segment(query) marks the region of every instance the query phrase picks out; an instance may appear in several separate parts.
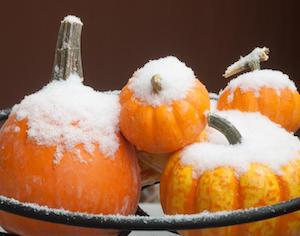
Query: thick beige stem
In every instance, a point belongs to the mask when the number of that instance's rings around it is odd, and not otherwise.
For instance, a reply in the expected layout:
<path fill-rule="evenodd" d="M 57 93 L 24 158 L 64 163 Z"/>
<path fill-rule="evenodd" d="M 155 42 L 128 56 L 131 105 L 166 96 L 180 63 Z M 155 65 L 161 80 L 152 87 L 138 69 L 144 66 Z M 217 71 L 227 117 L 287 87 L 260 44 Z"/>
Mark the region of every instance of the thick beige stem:
<path fill-rule="evenodd" d="M 226 78 L 244 71 L 248 69 L 255 70 L 261 69 L 260 68 L 260 62 L 262 61 L 266 61 L 270 58 L 269 57 L 268 55 L 270 51 L 268 48 L 264 47 L 262 48 L 256 48 L 250 53 L 246 56 L 241 58 L 236 62 L 230 66 L 228 67 L 223 76 Z"/>
<path fill-rule="evenodd" d="M 156 74 L 158 75 L 154 75 L 151 79 L 152 90 L 154 94 L 158 94 L 162 89 L 161 80 L 163 79 L 159 76 L 161 75 Z"/>
<path fill-rule="evenodd" d="M 56 47 L 55 56 L 52 74 L 52 80 L 64 80 L 68 78 L 70 74 L 76 74 L 83 79 L 83 73 L 81 57 L 81 39 L 82 23 L 78 17 L 72 16 L 67 16 L 61 23 L 59 31 L 58 36 Z"/>

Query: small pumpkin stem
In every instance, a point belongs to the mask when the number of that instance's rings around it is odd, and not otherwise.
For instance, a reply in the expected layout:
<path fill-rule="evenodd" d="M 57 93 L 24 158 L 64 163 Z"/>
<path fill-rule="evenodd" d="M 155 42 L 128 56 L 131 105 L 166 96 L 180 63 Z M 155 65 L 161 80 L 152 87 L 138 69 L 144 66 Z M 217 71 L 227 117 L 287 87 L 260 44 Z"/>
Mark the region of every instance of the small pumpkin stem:
<path fill-rule="evenodd" d="M 161 76 L 157 74 L 157 75 L 152 76 L 151 80 L 152 90 L 154 94 L 158 94 L 162 89 L 161 80 L 163 79 L 160 77 Z"/>
<path fill-rule="evenodd" d="M 12 109 L 10 108 L 6 108 L 8 109 L 4 109 L 0 110 L 0 121 L 4 121 L 4 120 L 8 119 L 8 118 L 10 114 Z"/>
<path fill-rule="evenodd" d="M 260 68 L 260 62 L 264 61 L 268 61 L 269 57 L 268 55 L 270 51 L 267 47 L 260 48 L 256 47 L 251 53 L 244 57 L 240 57 L 240 59 L 236 62 L 227 68 L 223 76 L 227 78 L 231 76 L 244 71 L 248 69 L 255 70 L 259 70 Z"/>
<path fill-rule="evenodd" d="M 83 78 L 83 73 L 81 57 L 81 38 L 82 24 L 81 20 L 77 17 L 73 16 L 66 16 L 61 23 L 59 31 L 58 36 L 56 47 L 55 56 L 52 74 L 52 80 L 66 80 L 70 74 L 76 73 L 80 78 Z"/>
<path fill-rule="evenodd" d="M 208 125 L 213 128 L 217 129 L 219 131 L 227 138 L 228 142 L 232 145 L 238 144 L 242 142 L 242 137 L 240 133 L 236 128 L 234 125 L 224 118 L 218 115 L 211 113 L 209 113 L 208 116 Z"/>

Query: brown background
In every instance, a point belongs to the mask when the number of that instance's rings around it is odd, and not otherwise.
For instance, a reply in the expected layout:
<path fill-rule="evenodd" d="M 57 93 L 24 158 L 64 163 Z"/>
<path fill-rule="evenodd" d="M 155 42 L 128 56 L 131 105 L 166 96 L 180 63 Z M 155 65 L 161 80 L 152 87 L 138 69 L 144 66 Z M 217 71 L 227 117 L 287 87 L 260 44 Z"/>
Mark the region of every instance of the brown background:
<path fill-rule="evenodd" d="M 120 89 L 135 70 L 149 60 L 169 55 L 175 55 L 193 69 L 198 77 L 207 87 L 209 91 L 219 91 L 227 82 L 221 76 L 227 66 L 237 59 L 241 55 L 246 54 L 256 46 L 268 46 L 271 50 L 271 59 L 263 67 L 275 68 L 285 72 L 300 86 L 300 40 L 299 36 L 300 24 L 299 8 L 296 0 L 254 0 L 250 1 L 236 0 L 219 1 L 215 0 L 191 1 L 162 0 L 158 1 L 150 0 L 119 1 L 115 0 L 95 1 L 57 1 L 28 0 L 24 1 L 1 1 L 1 10 L 0 19 L 1 25 L 0 48 L 1 87 L 0 104 L 1 109 L 10 106 L 22 99 L 24 95 L 29 94 L 39 89 L 49 81 L 57 33 L 60 20 L 67 14 L 79 15 L 84 23 L 82 43 L 85 83 L 99 90 Z"/>

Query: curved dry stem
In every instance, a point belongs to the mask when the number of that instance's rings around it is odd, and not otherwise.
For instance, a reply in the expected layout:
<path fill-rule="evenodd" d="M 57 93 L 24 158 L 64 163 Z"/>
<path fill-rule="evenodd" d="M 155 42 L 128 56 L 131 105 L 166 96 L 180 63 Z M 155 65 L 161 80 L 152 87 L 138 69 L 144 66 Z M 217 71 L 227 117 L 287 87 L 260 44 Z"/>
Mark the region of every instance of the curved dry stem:
<path fill-rule="evenodd" d="M 233 145 L 238 144 L 242 142 L 242 137 L 240 133 L 234 125 L 224 118 L 218 115 L 211 113 L 209 113 L 208 116 L 208 125 L 211 127 L 216 129 L 222 133 L 226 138 L 231 145 Z"/>
<path fill-rule="evenodd" d="M 268 61 L 269 57 L 268 55 L 270 51 L 267 47 L 259 48 L 257 47 L 250 53 L 244 57 L 240 57 L 240 59 L 236 62 L 227 68 L 224 74 L 222 75 L 226 78 L 227 78 L 231 76 L 244 71 L 248 69 L 255 70 L 260 69 L 260 62 L 264 61 Z"/>

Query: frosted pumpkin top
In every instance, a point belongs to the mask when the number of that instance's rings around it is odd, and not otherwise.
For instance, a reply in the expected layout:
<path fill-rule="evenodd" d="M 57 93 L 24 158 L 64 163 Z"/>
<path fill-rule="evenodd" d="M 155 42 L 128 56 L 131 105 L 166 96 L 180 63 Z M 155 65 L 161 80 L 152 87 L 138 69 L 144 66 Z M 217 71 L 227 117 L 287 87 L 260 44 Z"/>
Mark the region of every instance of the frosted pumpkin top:
<path fill-rule="evenodd" d="M 290 80 L 288 75 L 285 74 L 280 71 L 273 70 L 269 69 L 265 69 L 263 70 L 257 70 L 245 73 L 232 80 L 228 83 L 227 89 L 232 92 L 238 88 L 239 88 L 244 92 L 250 91 L 257 92 L 263 87 L 272 88 L 278 92 L 280 93 L 280 90 L 287 88 L 294 91 L 298 91 L 293 81 Z"/>
<path fill-rule="evenodd" d="M 28 126 L 27 135 L 41 145 L 56 146 L 55 161 L 57 164 L 62 157 L 63 152 L 67 150 L 72 151 L 80 158 L 80 149 L 76 150 L 76 145 L 83 144 L 87 152 L 93 153 L 97 146 L 104 155 L 112 157 L 118 149 L 119 145 L 117 137 L 120 107 L 118 96 L 115 92 L 98 92 L 87 86 L 83 85 L 79 76 L 73 74 L 67 80 L 53 81 L 39 91 L 31 95 L 25 97 L 21 103 L 13 107 L 12 114 L 16 115 L 17 120 L 27 119 Z"/>
<path fill-rule="evenodd" d="M 129 81 L 128 87 L 141 102 L 150 105 L 154 106 L 158 106 L 162 104 L 168 104 L 176 100 L 184 99 L 189 89 L 193 87 L 196 78 L 192 69 L 188 67 L 182 62 L 173 56 L 167 56 L 169 57 L 161 58 L 156 60 L 152 60 L 147 63 L 141 68 L 137 70 Z M 152 77 L 158 74 L 161 78 L 161 90 L 157 93 L 153 93 L 153 87 L 151 81 Z"/>
<path fill-rule="evenodd" d="M 267 117 L 263 116 L 258 113 L 248 113 L 237 111 L 224 111 L 216 113 L 229 120 L 240 132 L 243 138 L 242 144 L 230 145 L 222 134 L 211 128 L 207 129 L 208 142 L 196 143 L 184 148 L 181 154 L 181 162 L 187 164 L 192 164 L 194 167 L 194 173 L 195 177 L 201 175 L 204 171 L 226 166 L 234 168 L 238 176 L 243 173 L 248 169 L 250 163 L 260 163 L 267 166 L 273 170 L 276 174 L 280 175 L 282 166 L 295 159 L 300 159 L 299 150 L 300 152 L 300 143 L 299 139 L 276 124 L 270 121 Z"/>

